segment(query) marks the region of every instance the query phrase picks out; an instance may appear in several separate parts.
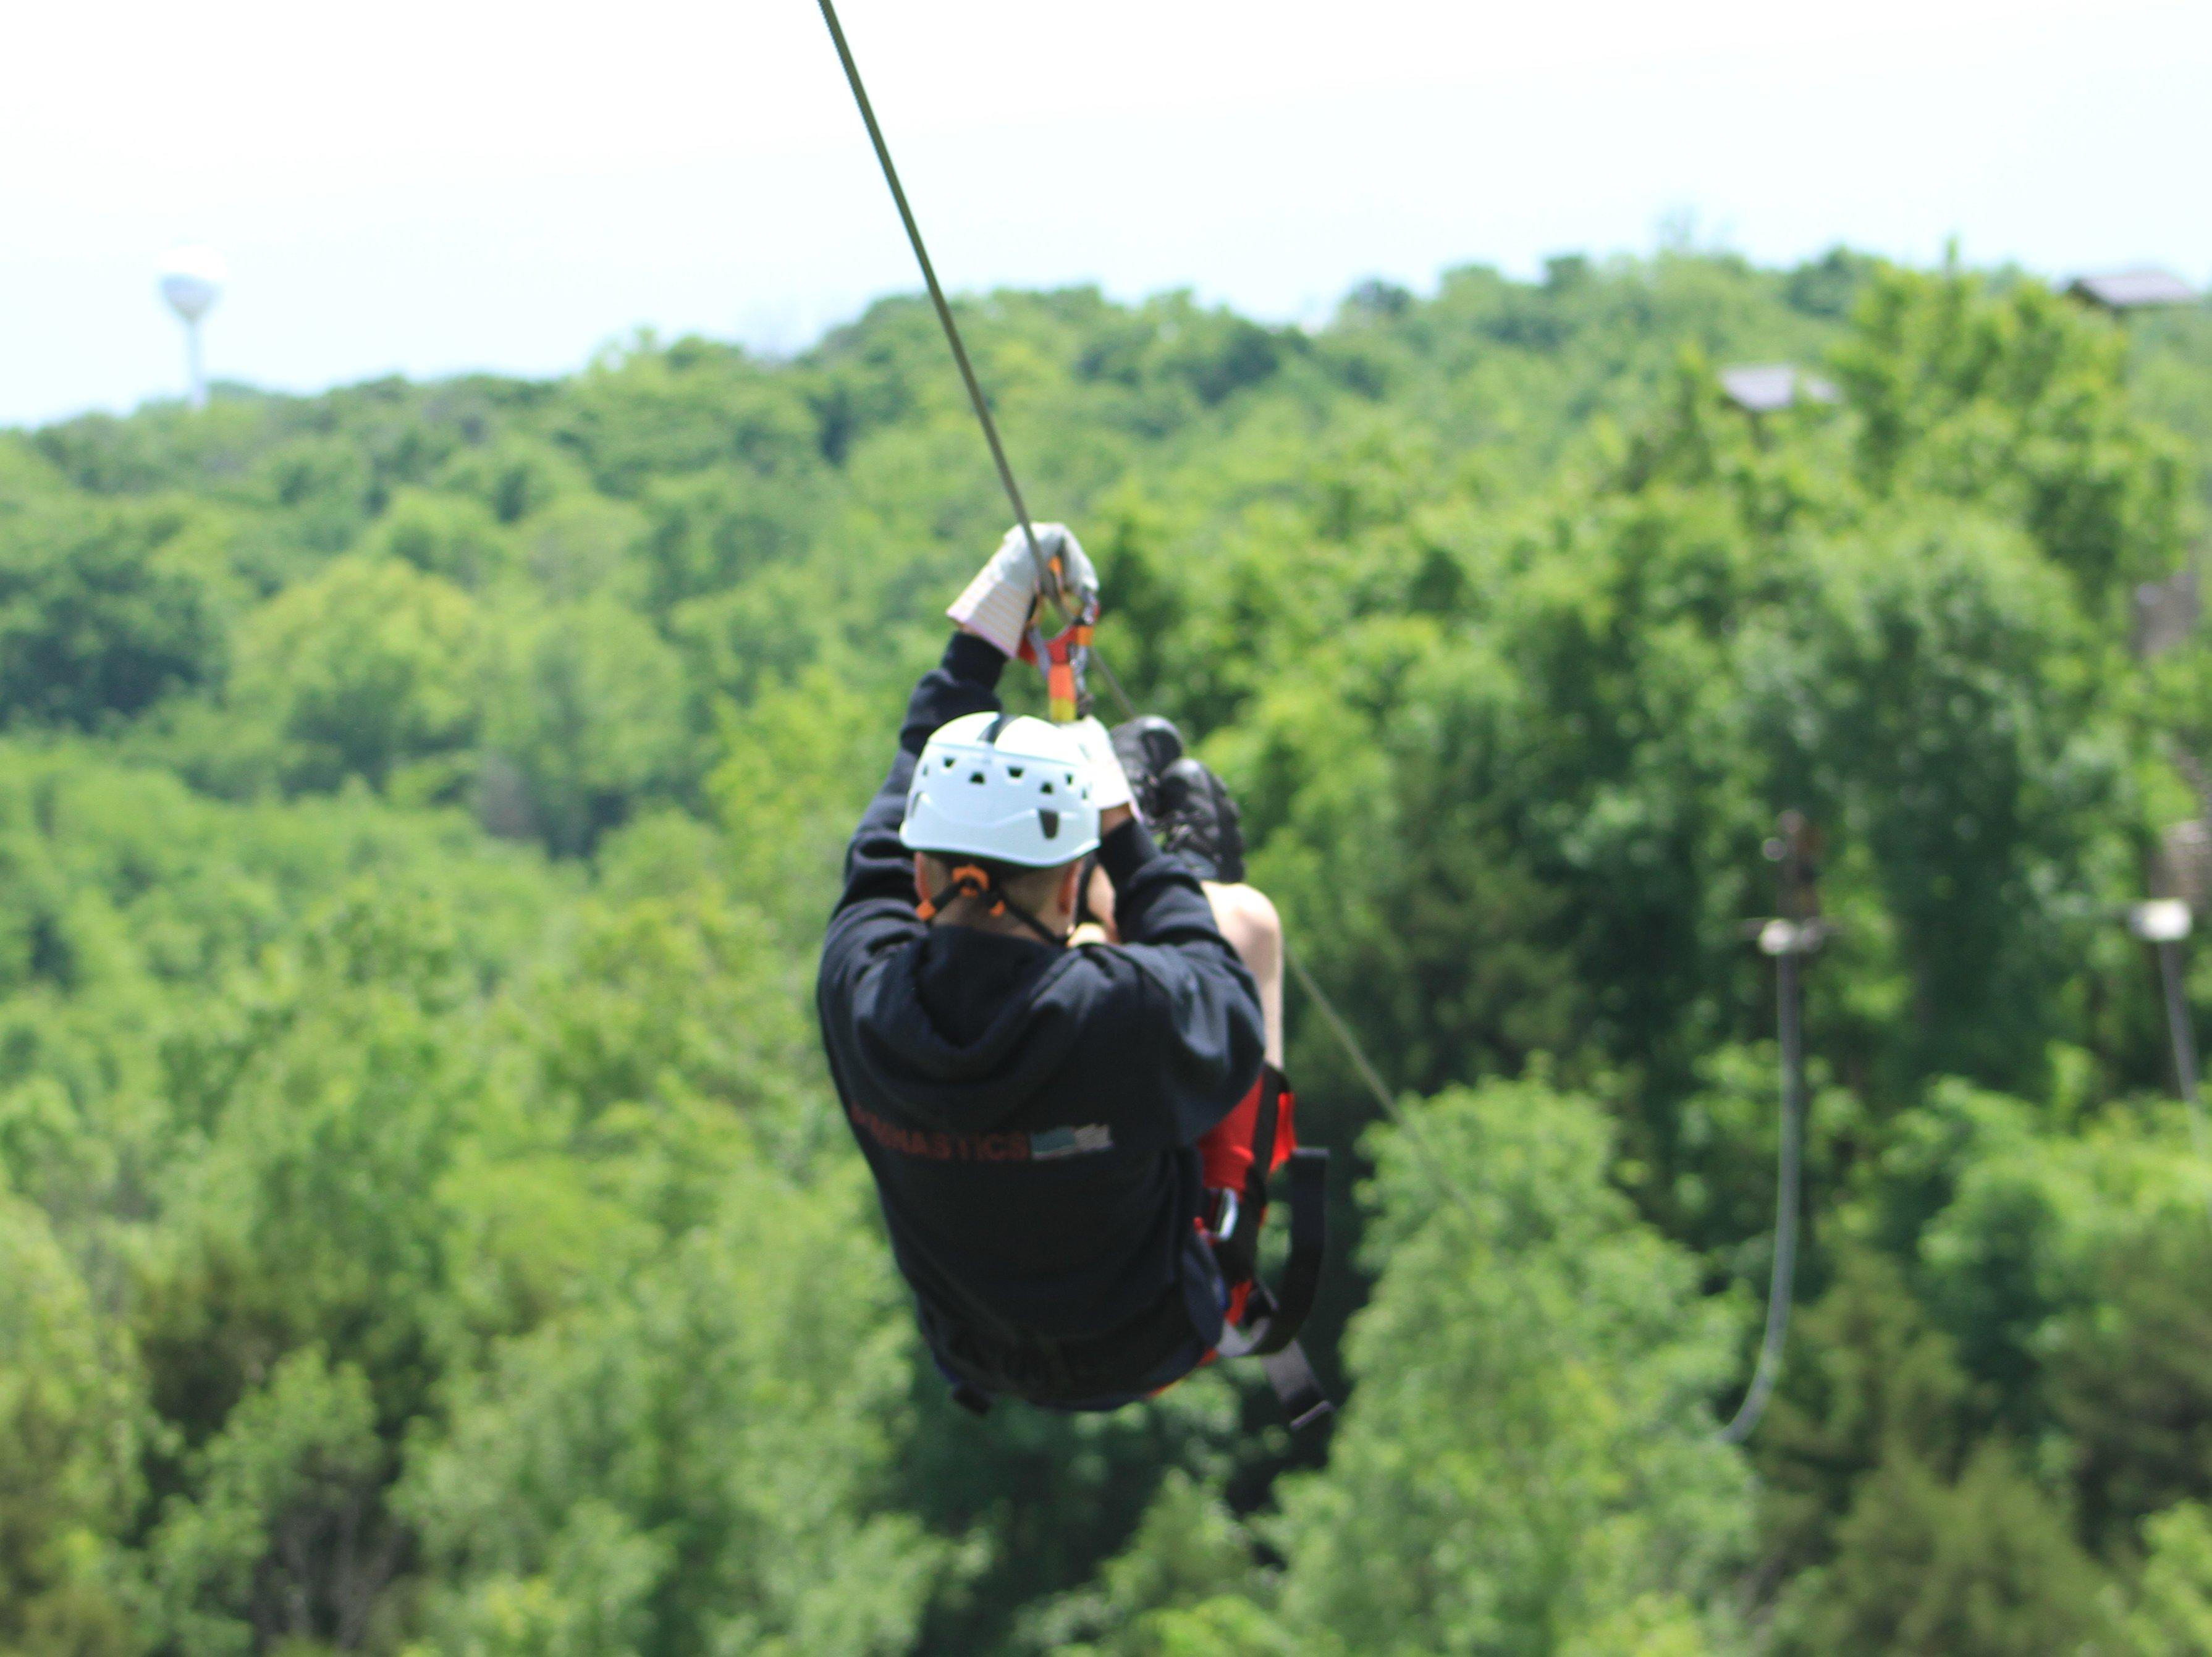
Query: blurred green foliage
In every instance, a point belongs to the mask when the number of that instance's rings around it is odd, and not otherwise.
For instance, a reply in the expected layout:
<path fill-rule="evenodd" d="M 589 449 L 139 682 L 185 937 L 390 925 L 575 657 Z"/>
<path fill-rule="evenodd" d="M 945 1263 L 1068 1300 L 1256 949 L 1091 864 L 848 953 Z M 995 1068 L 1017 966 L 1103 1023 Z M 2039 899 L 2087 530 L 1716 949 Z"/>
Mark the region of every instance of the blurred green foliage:
<path fill-rule="evenodd" d="M 2212 476 L 2212 313 L 2103 318 L 2013 272 L 1911 271 L 1842 252 L 1782 271 L 1717 255 L 1552 263 L 1536 283 L 1459 270 L 1426 296 L 1369 282 L 1324 327 L 1272 328 L 1175 294 L 1122 307 L 1087 290 L 980 296 L 962 308 L 1033 504 L 1077 525 L 1104 572 L 1103 647 L 1139 702 L 1182 719 L 1243 798 L 1255 877 L 1407 1104 L 1407 1126 L 1378 1123 L 1342 1056 L 1294 999 L 1292 1045 L 1308 1134 L 1340 1148 L 1342 1257 L 1312 1343 L 1350 1402 L 1331 1435 L 1294 1446 L 1236 1366 L 1108 1420 L 956 1411 L 917 1348 L 815 1046 L 807 987 L 846 831 L 887 763 L 898 708 L 1005 510 L 926 306 L 888 300 L 788 361 L 707 341 L 640 342 L 562 381 L 392 381 L 0 433 L 0 1650 L 37 1657 L 227 1654 L 1279 1654 L 2200 1653 L 2212 1639 L 2212 1176 L 2183 1131 L 2151 965 L 2113 920 L 2176 828 L 2202 823 L 2212 757 L 2212 657 L 2199 630 L 2142 660 L 2135 589 L 2190 565 Z M 1781 1393 L 1747 1452 L 1713 1435 L 1747 1377 L 1769 1258 L 1776 1122 L 1771 978 L 1744 930 L 1774 901 L 1760 844 L 1785 806 L 1820 825 L 1823 908 L 1840 929 L 1810 974 L 1812 1223 Z M 1719 366 L 1785 359 L 1827 376 L 1841 398 L 1752 417 L 1726 400 Z"/>

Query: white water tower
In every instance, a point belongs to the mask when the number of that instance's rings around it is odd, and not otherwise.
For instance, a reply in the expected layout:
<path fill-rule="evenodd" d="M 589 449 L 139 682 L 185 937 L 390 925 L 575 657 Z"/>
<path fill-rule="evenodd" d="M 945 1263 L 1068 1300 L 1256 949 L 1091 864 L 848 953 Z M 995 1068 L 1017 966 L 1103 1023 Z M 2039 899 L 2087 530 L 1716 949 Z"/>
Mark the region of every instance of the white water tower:
<path fill-rule="evenodd" d="M 207 392 L 200 337 L 200 320 L 218 299 L 228 272 L 224 259 L 210 247 L 194 246 L 173 249 L 161 262 L 159 288 L 162 297 L 184 324 L 186 334 L 189 402 L 194 410 L 206 406 Z"/>

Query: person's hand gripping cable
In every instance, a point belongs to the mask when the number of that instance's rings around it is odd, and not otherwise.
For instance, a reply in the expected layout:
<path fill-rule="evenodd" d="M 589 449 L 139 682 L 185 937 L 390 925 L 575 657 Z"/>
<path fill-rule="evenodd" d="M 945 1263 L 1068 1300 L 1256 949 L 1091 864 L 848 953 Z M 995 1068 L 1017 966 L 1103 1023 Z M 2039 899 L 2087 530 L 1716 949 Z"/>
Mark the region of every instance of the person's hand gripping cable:
<path fill-rule="evenodd" d="M 949 608 L 946 614 L 959 625 L 990 641 L 1010 659 L 1018 654 L 1032 626 L 1057 630 L 1062 611 L 1068 619 L 1078 618 L 1096 604 L 1098 591 L 1097 572 L 1074 535 L 1063 524 L 1036 523 L 1036 555 L 1032 555 L 1027 537 L 1018 525 L 1008 531 L 997 550 Z"/>

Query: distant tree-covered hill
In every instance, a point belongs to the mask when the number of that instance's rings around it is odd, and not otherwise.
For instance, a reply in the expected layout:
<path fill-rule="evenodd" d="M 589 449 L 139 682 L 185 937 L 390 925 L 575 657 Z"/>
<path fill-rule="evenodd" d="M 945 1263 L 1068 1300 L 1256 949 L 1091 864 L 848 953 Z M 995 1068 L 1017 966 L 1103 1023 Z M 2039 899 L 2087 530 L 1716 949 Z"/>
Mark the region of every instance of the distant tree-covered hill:
<path fill-rule="evenodd" d="M 2197 1653 L 2212 1638 L 2212 1177 L 2178 1103 L 2154 964 L 2116 919 L 2154 885 L 2197 893 L 2212 768 L 2212 653 L 2187 611 L 2148 648 L 2136 589 L 2195 568 L 2212 466 L 2212 312 L 2104 317 L 2017 273 L 1901 270 L 1843 252 L 1784 271 L 1712 255 L 1553 263 L 1536 283 L 1461 270 L 1426 296 L 1370 283 L 1317 330 L 1271 328 L 1175 294 L 1124 307 L 1086 289 L 973 298 L 962 313 L 1033 507 L 1077 528 L 1103 573 L 1102 646 L 1139 704 L 1179 719 L 1243 798 L 1255 879 L 1401 1096 L 1411 1129 L 1382 1122 L 1319 1020 L 1293 1000 L 1291 1045 L 1307 1132 L 1340 1146 L 1340 1257 L 1317 1320 L 1319 1357 L 1349 1404 L 1322 1442 L 1291 1444 L 1251 1376 L 1215 1369 L 1110 1420 L 956 1411 L 919 1350 L 815 1041 L 808 989 L 845 834 L 889 761 L 902 697 L 1006 511 L 926 304 L 889 300 L 788 361 L 703 340 L 640 341 L 564 380 L 392 381 L 0 433 L 0 1650 L 37 1657 L 249 1654 L 1526 1654 Z M 1830 945 L 1809 968 L 1810 1234 L 1781 1393 L 1747 1449 L 1715 1436 L 1747 1381 L 1769 1262 L 1778 1112 L 1771 974 L 1745 931 L 1775 902 L 1762 845 L 1785 807 L 1816 823 Z M 1794 361 L 1838 393 L 1753 417 L 1723 394 L 1721 368 Z"/>

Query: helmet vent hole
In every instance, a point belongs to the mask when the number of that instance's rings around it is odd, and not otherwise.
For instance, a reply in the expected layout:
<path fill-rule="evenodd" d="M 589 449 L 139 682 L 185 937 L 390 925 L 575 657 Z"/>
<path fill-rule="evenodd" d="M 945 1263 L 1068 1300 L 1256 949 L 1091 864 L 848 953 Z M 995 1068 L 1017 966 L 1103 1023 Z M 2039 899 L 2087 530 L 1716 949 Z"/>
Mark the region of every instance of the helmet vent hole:
<path fill-rule="evenodd" d="M 1018 766 L 1008 766 L 1008 775 L 1014 780 L 1019 780 L 1024 776 L 1025 768 Z"/>
<path fill-rule="evenodd" d="M 1040 810 L 1038 814 L 1042 834 L 1046 839 L 1056 838 L 1060 827 L 1060 816 L 1057 811 L 1049 810 Z"/>
<path fill-rule="evenodd" d="M 980 786 L 984 784 L 986 780 L 984 774 L 980 769 L 970 774 L 968 780 L 970 784 Z"/>
<path fill-rule="evenodd" d="M 1048 781 L 1042 784 L 1041 792 L 1046 795 L 1051 795 L 1054 792 L 1053 784 Z"/>

